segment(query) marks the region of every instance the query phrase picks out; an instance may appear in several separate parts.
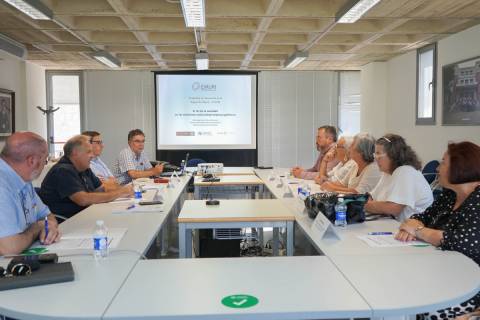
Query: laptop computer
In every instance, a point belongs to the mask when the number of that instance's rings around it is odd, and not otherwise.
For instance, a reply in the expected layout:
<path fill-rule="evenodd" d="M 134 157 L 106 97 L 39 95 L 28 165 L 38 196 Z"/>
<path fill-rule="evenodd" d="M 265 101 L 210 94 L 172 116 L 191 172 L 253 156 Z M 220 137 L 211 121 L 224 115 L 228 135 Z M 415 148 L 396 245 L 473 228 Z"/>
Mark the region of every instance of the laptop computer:
<path fill-rule="evenodd" d="M 189 157 L 189 153 L 187 153 L 183 164 L 180 168 L 180 171 L 176 171 L 176 174 L 179 176 L 183 176 L 185 173 L 185 169 L 186 169 Z M 172 176 L 174 171 L 170 171 L 168 172 L 163 172 L 158 176 L 163 177 L 170 177 Z"/>

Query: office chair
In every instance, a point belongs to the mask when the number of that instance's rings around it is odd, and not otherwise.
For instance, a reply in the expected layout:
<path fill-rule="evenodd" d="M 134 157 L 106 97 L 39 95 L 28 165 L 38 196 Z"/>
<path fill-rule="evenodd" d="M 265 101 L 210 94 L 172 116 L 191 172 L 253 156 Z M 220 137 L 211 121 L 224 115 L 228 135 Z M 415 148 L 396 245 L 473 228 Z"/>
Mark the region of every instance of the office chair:
<path fill-rule="evenodd" d="M 422 173 L 428 184 L 429 184 L 433 194 L 434 199 L 436 199 L 441 192 L 441 188 L 439 184 L 437 172 L 437 168 L 439 165 L 439 161 L 436 160 L 432 160 L 426 164 L 422 170 Z"/>
<path fill-rule="evenodd" d="M 194 159 L 189 159 L 187 163 L 187 167 L 196 167 L 199 165 L 197 164 L 206 163 L 206 161 L 202 159 L 196 158 L 192 158 Z"/>
<path fill-rule="evenodd" d="M 440 163 L 436 160 L 432 160 L 426 164 L 422 170 L 422 173 L 429 185 L 433 185 L 431 184 L 434 183 L 437 178 L 437 167 L 438 167 Z"/>

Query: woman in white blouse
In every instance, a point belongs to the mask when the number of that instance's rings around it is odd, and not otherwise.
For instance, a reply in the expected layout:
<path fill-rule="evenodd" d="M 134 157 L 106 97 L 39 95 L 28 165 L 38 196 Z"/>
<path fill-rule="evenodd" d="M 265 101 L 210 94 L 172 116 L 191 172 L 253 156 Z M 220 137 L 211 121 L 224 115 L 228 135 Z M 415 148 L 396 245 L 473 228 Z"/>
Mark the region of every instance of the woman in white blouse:
<path fill-rule="evenodd" d="M 321 186 L 322 190 L 349 193 L 363 193 L 370 192 L 380 180 L 381 174 L 377 165 L 374 160 L 375 140 L 371 135 L 364 133 L 360 133 L 355 136 L 349 151 L 350 158 L 356 163 L 358 170 L 348 178 L 350 179 L 344 183 L 337 181 L 330 181 L 324 182 Z"/>
<path fill-rule="evenodd" d="M 430 187 L 420 171 L 421 163 L 412 148 L 406 144 L 405 140 L 400 136 L 392 134 L 388 134 L 376 141 L 374 156 L 380 170 L 383 174 L 379 182 L 370 194 L 372 198 L 365 204 L 365 210 L 371 214 L 382 214 L 394 216 L 398 220 L 402 222 L 413 214 L 422 213 L 433 203 L 433 196 Z"/>
<path fill-rule="evenodd" d="M 358 169 L 357 164 L 349 158 L 349 150 L 353 142 L 353 138 L 348 136 L 343 136 L 338 141 L 336 145 L 328 151 L 323 158 L 319 169 L 319 173 L 315 180 L 316 184 L 321 184 L 326 181 L 334 181 L 343 184 L 347 184 L 350 178 L 355 175 Z M 338 159 L 338 164 L 327 173 L 327 163 L 335 159 Z"/>

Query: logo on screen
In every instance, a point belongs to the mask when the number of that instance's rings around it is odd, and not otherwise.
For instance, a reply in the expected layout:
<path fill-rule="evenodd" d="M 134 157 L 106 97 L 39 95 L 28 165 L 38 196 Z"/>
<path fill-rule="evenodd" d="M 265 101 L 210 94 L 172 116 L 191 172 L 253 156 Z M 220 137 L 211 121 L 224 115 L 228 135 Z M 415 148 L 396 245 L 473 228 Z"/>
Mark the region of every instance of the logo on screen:
<path fill-rule="evenodd" d="M 199 90 L 200 89 L 202 91 L 216 91 L 216 85 L 214 84 L 204 84 L 197 82 L 193 82 L 192 85 L 192 90 L 195 91 Z"/>

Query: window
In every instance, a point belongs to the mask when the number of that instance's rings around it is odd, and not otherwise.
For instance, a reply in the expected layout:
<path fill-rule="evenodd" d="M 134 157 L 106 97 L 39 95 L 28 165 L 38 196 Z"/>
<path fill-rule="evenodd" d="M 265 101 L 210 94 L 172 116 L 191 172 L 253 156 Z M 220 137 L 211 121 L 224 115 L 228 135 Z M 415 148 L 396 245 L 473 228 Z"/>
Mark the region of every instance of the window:
<path fill-rule="evenodd" d="M 339 98 L 338 113 L 339 117 L 338 126 L 342 135 L 354 136 L 355 134 L 359 133 L 360 129 L 360 72 L 356 71 L 343 71 L 339 73 Z"/>
<path fill-rule="evenodd" d="M 432 44 L 424 47 L 417 50 L 417 95 L 416 118 L 416 125 L 435 125 L 435 112 L 436 90 L 436 44 Z"/>
<path fill-rule="evenodd" d="M 63 146 L 66 141 L 73 136 L 81 133 L 82 87 L 82 73 L 76 71 L 72 72 L 64 71 L 47 71 L 47 107 L 50 111 L 48 114 L 47 126 L 49 145 L 49 152 L 57 157 L 63 155 Z"/>

